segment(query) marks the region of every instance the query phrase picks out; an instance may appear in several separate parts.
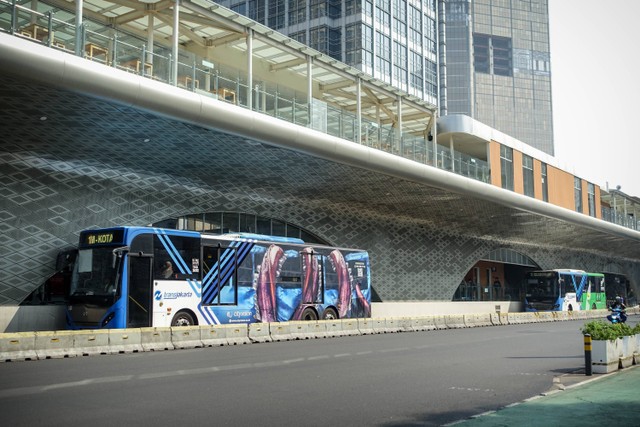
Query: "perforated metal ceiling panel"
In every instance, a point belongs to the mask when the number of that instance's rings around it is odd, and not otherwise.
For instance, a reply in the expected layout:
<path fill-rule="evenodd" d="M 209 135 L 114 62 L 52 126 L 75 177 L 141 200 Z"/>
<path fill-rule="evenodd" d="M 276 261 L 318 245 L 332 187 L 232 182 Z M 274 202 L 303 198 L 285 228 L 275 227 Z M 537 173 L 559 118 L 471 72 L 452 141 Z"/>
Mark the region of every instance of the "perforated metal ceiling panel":
<path fill-rule="evenodd" d="M 283 219 L 299 225 L 337 245 L 368 249 L 372 255 L 373 286 L 383 300 L 449 300 L 462 277 L 475 262 L 496 248 L 510 248 L 530 257 L 542 267 L 571 266 L 599 271 L 607 264 L 616 263 L 637 281 L 640 242 L 563 221 L 510 208 L 469 194 L 464 195 L 283 149 L 225 133 L 203 128 L 3 74 L 0 78 L 0 99 L 2 103 L 0 161 L 0 304 L 16 304 L 53 273 L 55 256 L 60 249 L 75 245 L 80 229 L 118 225 L 144 225 L 170 217 L 205 211 L 241 211 Z"/>

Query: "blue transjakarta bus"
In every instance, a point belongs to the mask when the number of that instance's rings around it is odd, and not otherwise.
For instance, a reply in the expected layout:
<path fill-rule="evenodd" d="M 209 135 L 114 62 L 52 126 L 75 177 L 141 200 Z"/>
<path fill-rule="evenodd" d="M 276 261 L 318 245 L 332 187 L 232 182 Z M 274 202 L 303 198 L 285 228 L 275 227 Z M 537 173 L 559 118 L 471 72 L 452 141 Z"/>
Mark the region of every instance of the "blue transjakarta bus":
<path fill-rule="evenodd" d="M 307 244 L 299 239 L 247 234 L 214 235 L 188 231 L 141 227 L 117 227 L 81 232 L 77 257 L 72 275 L 67 317 L 68 326 L 73 329 L 197 325 L 370 317 L 371 286 L 369 257 L 366 251 Z"/>

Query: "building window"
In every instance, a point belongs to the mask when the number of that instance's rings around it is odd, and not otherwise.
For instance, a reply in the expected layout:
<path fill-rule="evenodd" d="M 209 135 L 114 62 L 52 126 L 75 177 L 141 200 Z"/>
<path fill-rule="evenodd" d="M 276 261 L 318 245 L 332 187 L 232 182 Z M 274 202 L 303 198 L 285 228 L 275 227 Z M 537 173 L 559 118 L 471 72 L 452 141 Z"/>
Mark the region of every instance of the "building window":
<path fill-rule="evenodd" d="M 268 17 L 268 26 L 274 29 L 279 29 L 285 26 L 285 0 L 272 0 L 269 2 Z"/>
<path fill-rule="evenodd" d="M 265 0 L 249 0 L 249 18 L 254 20 L 262 24 L 265 24 Z"/>
<path fill-rule="evenodd" d="M 345 16 L 348 16 L 357 14 L 361 13 L 361 2 L 356 0 L 346 0 L 345 3 Z"/>
<path fill-rule="evenodd" d="M 506 76 L 512 76 L 513 64 L 512 41 L 510 38 L 494 36 L 482 34 L 473 34 L 474 67 L 476 72 Z"/>
<path fill-rule="evenodd" d="M 501 184 L 502 188 L 513 191 L 514 189 L 514 177 L 513 156 L 513 152 L 512 148 L 502 145 L 501 146 L 500 151 L 501 173 Z"/>
<path fill-rule="evenodd" d="M 310 5 L 310 19 L 318 18 L 320 17 L 327 16 L 328 12 L 328 2 L 324 0 L 311 0 Z"/>
<path fill-rule="evenodd" d="M 307 0 L 289 0 L 289 10 L 288 14 L 289 18 L 289 22 L 288 25 L 293 25 L 305 22 L 306 18 Z"/>
<path fill-rule="evenodd" d="M 595 217 L 595 188 L 594 184 L 590 183 L 588 183 L 588 202 L 589 216 Z"/>
<path fill-rule="evenodd" d="M 548 202 L 548 183 L 547 168 L 547 164 L 542 162 L 541 166 L 541 170 L 542 190 L 542 200 L 546 202 Z"/>
<path fill-rule="evenodd" d="M 318 51 L 323 53 L 328 54 L 328 43 L 329 39 L 328 34 L 328 26 L 321 26 L 310 29 L 309 34 L 309 46 L 314 49 Z"/>
<path fill-rule="evenodd" d="M 362 27 L 364 31 L 364 42 L 362 48 L 362 53 L 363 55 L 362 62 L 366 68 L 367 67 L 372 70 L 373 68 L 373 53 L 374 45 L 373 32 L 373 28 L 367 25 L 363 25 Z"/>
<path fill-rule="evenodd" d="M 574 177 L 574 190 L 575 206 L 575 210 L 578 212 L 583 212 L 582 199 L 582 181 L 579 177 Z"/>
<path fill-rule="evenodd" d="M 168 219 L 154 223 L 153 227 L 171 228 L 218 234 L 245 232 L 266 235 L 299 238 L 308 243 L 331 245 L 329 242 L 296 225 L 272 218 L 237 212 L 206 212 Z"/>
<path fill-rule="evenodd" d="M 375 32 L 376 39 L 376 56 L 375 69 L 377 78 L 387 83 L 391 83 L 391 38 L 377 31 Z"/>
<path fill-rule="evenodd" d="M 362 38 L 361 27 L 358 23 L 345 26 L 345 60 L 346 64 L 353 66 L 361 63 Z"/>
<path fill-rule="evenodd" d="M 534 185 L 533 162 L 533 158 L 527 155 L 523 155 L 523 165 L 522 163 L 523 171 L 523 183 L 524 195 L 531 197 L 534 197 Z"/>
<path fill-rule="evenodd" d="M 307 44 L 306 41 L 306 31 L 301 31 L 299 32 L 293 33 L 289 35 L 290 38 L 295 40 L 303 44 Z"/>
<path fill-rule="evenodd" d="M 409 60 L 410 84 L 410 88 L 415 90 L 419 92 L 423 92 L 423 85 L 424 81 L 423 74 L 423 65 L 422 56 L 418 53 L 411 50 Z M 411 91 L 412 93 L 415 91 Z"/>

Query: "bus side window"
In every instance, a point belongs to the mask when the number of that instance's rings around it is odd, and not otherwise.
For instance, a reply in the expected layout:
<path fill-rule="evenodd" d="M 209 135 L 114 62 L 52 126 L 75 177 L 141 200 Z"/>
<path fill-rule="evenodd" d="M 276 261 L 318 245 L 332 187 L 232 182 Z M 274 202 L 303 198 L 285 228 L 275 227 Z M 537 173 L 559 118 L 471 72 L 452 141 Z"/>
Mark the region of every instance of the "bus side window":
<path fill-rule="evenodd" d="M 153 251 L 154 257 L 154 279 L 159 280 L 167 280 L 172 279 L 176 280 L 195 279 L 199 278 L 200 272 L 200 267 L 199 263 L 200 255 L 199 239 L 191 237 L 177 236 L 165 236 L 165 239 L 169 239 L 170 245 L 161 239 L 156 235 L 154 239 Z"/>

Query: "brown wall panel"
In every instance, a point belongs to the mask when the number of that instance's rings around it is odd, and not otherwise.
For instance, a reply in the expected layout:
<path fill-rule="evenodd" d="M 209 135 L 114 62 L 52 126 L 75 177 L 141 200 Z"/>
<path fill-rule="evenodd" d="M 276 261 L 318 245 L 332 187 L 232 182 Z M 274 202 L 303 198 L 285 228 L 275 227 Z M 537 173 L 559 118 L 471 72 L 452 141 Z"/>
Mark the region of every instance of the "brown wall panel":
<path fill-rule="evenodd" d="M 494 141 L 490 141 L 489 148 L 489 164 L 491 176 L 491 180 L 490 183 L 495 186 L 501 187 L 501 174 L 500 151 L 500 144 Z"/>
<path fill-rule="evenodd" d="M 523 177 L 523 156 L 521 152 L 514 149 L 513 152 L 513 158 L 514 180 L 514 191 L 519 194 L 524 194 Z"/>
<path fill-rule="evenodd" d="M 548 165 L 547 171 L 548 177 L 549 202 L 555 205 L 567 208 L 568 209 L 575 210 L 574 190 L 574 176 L 555 167 Z"/>

